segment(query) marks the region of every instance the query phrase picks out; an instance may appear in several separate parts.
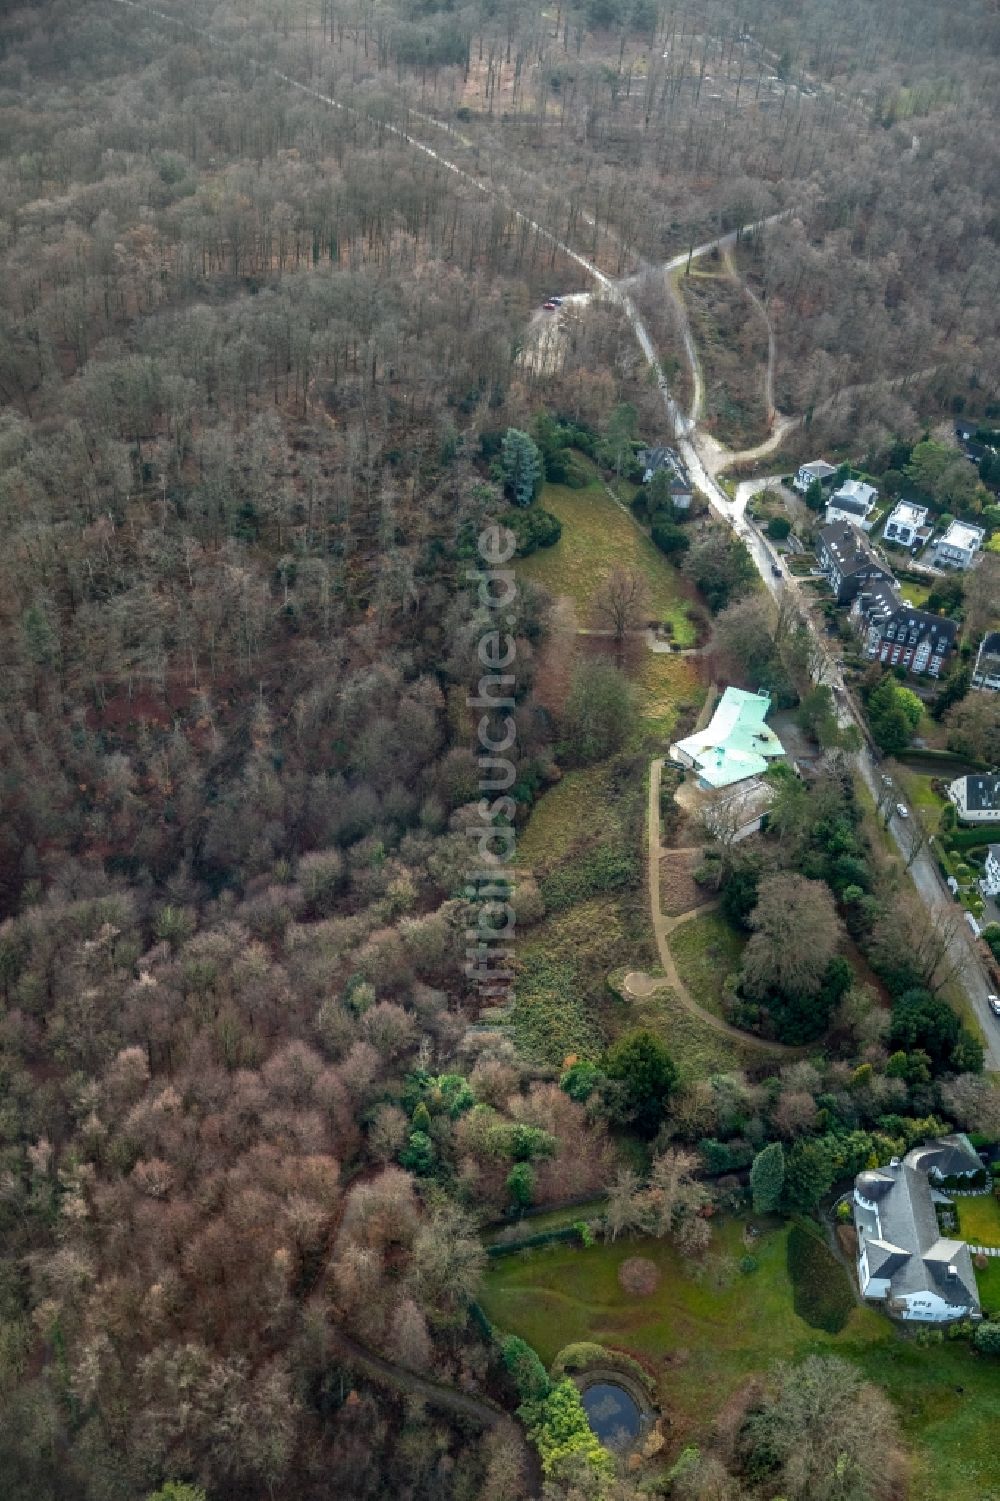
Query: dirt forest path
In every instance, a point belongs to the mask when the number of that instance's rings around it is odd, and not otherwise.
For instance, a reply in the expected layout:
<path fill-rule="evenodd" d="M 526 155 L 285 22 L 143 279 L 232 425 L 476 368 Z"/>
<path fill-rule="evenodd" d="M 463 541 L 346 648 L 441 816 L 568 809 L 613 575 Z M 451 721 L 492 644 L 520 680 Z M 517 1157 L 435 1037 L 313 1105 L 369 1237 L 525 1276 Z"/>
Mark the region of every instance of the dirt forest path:
<path fill-rule="evenodd" d="M 625 988 L 638 998 L 644 998 L 663 986 L 669 987 L 689 1011 L 714 1030 L 746 1046 L 772 1054 L 793 1057 L 800 1055 L 800 1049 L 758 1038 L 727 1023 L 696 1002 L 680 978 L 669 944 L 670 935 L 681 925 L 718 907 L 718 901 L 701 905 L 680 915 L 668 917 L 661 912 L 660 881 L 660 860 L 664 853 L 660 836 L 660 793 L 663 758 L 653 759 L 650 768 L 647 837 L 648 881 L 651 917 L 663 979 L 646 975 L 642 972 L 632 972 L 625 977 Z M 679 855 L 691 851 L 673 851 Z"/>
<path fill-rule="evenodd" d="M 472 1419 L 487 1427 L 509 1426 L 513 1432 L 516 1427 L 509 1414 L 497 1405 L 441 1385 L 377 1355 L 341 1331 L 334 1331 L 332 1341 L 336 1350 L 350 1365 L 374 1381 L 392 1386 L 435 1406 L 444 1408 Z"/>

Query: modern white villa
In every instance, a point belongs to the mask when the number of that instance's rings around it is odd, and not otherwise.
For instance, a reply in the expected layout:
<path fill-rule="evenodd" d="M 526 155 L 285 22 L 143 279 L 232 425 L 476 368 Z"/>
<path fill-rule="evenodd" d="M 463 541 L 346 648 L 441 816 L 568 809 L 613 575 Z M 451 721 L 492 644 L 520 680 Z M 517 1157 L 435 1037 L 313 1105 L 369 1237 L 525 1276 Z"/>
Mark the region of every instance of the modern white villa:
<path fill-rule="evenodd" d="M 670 746 L 670 759 L 675 763 L 697 772 L 700 787 L 714 789 L 727 786 L 761 774 L 772 761 L 785 754 L 780 741 L 764 722 L 770 707 L 770 695 L 764 691 L 753 693 L 727 686 L 715 710 L 711 722 L 703 729 Z"/>
<path fill-rule="evenodd" d="M 959 1133 L 911 1150 L 904 1159 L 893 1158 L 886 1167 L 866 1170 L 856 1178 L 852 1204 L 858 1239 L 858 1278 L 863 1297 L 882 1304 L 888 1314 L 901 1320 L 938 1323 L 981 1318 L 981 1305 L 968 1243 L 941 1235 L 934 1203 L 951 1203 L 936 1185 L 949 1178 L 969 1179 L 983 1168 L 967 1137 Z"/>
<path fill-rule="evenodd" d="M 919 540 L 919 534 L 926 525 L 929 508 L 904 500 L 900 500 L 889 515 L 884 528 L 884 540 L 906 548 L 912 548 Z"/>
<path fill-rule="evenodd" d="M 962 569 L 970 567 L 982 546 L 985 539 L 985 529 L 962 521 L 953 520 L 942 538 L 937 542 L 935 550 L 936 563 Z"/>

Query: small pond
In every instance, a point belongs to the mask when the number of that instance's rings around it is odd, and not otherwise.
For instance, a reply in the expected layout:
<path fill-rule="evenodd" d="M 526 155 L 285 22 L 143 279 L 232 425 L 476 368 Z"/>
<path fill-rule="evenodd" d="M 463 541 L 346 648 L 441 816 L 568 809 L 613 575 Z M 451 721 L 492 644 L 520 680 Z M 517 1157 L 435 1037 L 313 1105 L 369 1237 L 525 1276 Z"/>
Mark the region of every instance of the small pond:
<path fill-rule="evenodd" d="M 581 1394 L 582 1403 L 593 1431 L 603 1444 L 612 1448 L 622 1447 L 637 1437 L 643 1424 L 643 1416 L 638 1404 L 631 1394 L 618 1384 L 606 1380 L 589 1386 Z"/>

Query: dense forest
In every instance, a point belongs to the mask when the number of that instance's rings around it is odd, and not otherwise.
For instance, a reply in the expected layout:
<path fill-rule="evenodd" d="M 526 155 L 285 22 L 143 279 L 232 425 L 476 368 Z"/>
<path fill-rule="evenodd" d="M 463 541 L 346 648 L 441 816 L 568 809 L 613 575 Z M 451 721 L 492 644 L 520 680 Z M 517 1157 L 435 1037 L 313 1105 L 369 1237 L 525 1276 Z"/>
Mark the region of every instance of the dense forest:
<path fill-rule="evenodd" d="M 667 369 L 681 361 L 681 328 L 657 290 L 655 264 L 710 235 L 788 208 L 790 217 L 739 247 L 740 263 L 777 321 L 779 404 L 799 413 L 846 384 L 936 367 L 932 402 L 997 415 L 1000 150 L 990 116 L 999 72 L 997 14 L 976 2 L 829 6 L 811 0 L 559 5 L 340 4 L 338 0 L 162 0 L 161 7 L 48 0 L 0 16 L 0 1189 L 0 1493 L 11 1501 L 137 1501 L 153 1493 L 229 1498 L 631 1496 L 640 1492 L 568 1431 L 565 1454 L 545 1446 L 554 1411 L 478 1312 L 482 1224 L 510 1209 L 616 1191 L 625 1229 L 651 1225 L 702 1251 L 707 1223 L 687 1158 L 699 1142 L 737 1141 L 740 1163 L 775 1139 L 789 1147 L 793 1208 L 804 1211 L 868 1153 L 989 1114 L 974 1039 L 942 1016 L 932 958 L 896 977 L 909 1006 L 873 1024 L 845 982 L 823 994 L 834 1059 L 678 1082 L 659 1039 L 602 1036 L 582 1080 L 498 1040 L 467 1046 L 480 1004 L 466 971 L 469 841 L 480 792 L 474 696 L 483 668 L 475 538 L 510 507 L 493 456 L 503 432 L 534 429 L 542 404 L 591 445 L 625 405 L 651 438 L 662 438 L 662 411 L 620 309 L 609 300 L 588 308 L 557 369 L 534 372 L 522 357 L 531 308 L 586 275 L 556 240 L 611 274 L 641 274 Z M 767 869 L 734 859 L 710 873 L 749 932 L 762 878 L 853 892 L 852 930 L 890 970 L 914 931 L 878 908 L 858 809 L 840 767 L 822 782 L 818 831 L 790 793 Z M 525 580 L 507 622 L 517 646 L 511 808 L 498 820 L 522 828 L 540 793 L 582 758 L 579 703 L 535 691 L 553 601 Z M 757 1430 L 820 1435 L 820 1407 L 804 1409 L 785 1378 L 749 1402 L 746 1432 L 676 1495 L 761 1496 Z M 866 414 L 865 443 L 920 426 L 916 399 L 886 390 Z M 894 1447 L 893 1417 L 867 1385 L 814 1372 L 845 1421 L 860 1392 Z M 903 1465 L 862 1466 L 855 1497 L 889 1496 Z M 512 897 L 525 930 L 540 920 L 546 901 L 529 877 Z M 642 778 L 621 732 L 603 745 L 620 777 Z M 649 1199 L 618 1170 L 636 1148 Z M 818 1493 L 786 1463 L 788 1497 Z M 407 130 L 453 160 L 461 174 L 409 143 Z"/>

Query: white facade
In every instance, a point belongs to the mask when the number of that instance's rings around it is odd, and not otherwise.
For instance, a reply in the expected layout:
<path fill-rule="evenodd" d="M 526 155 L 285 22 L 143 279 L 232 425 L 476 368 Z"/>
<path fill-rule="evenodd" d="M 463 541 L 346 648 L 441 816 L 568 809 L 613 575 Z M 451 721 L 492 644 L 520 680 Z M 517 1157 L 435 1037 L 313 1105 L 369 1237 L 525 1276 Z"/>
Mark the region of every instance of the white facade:
<path fill-rule="evenodd" d="M 867 532 L 871 529 L 872 523 L 869 519 L 877 500 L 877 492 L 874 487 L 856 480 L 847 480 L 831 495 L 826 506 L 825 520 L 827 524 L 838 521 L 845 521 Z"/>
<path fill-rule="evenodd" d="M 993 897 L 1000 895 L 1000 845 L 992 843 L 989 847 L 985 864 L 984 873 L 980 883 L 980 888 L 984 896 Z"/>
<path fill-rule="evenodd" d="M 936 545 L 935 556 L 938 563 L 962 569 L 969 568 L 986 537 L 984 528 L 958 521 L 953 521 L 944 535 Z"/>
<path fill-rule="evenodd" d="M 830 483 L 836 474 L 835 467 L 822 460 L 817 460 L 800 466 L 793 481 L 793 488 L 801 494 L 805 494 L 814 480 L 818 478 L 821 484 L 826 485 Z"/>
<path fill-rule="evenodd" d="M 887 519 L 883 534 L 884 540 L 908 548 L 914 546 L 919 529 L 925 524 L 928 513 L 927 508 L 904 501 L 899 501 Z"/>
<path fill-rule="evenodd" d="M 956 808 L 959 820 L 967 824 L 1000 823 L 1000 777 L 967 776 L 958 778 L 948 785 L 948 795 Z M 987 783 L 992 790 L 984 796 L 981 786 L 970 801 L 970 782 L 977 784 Z"/>
<path fill-rule="evenodd" d="M 972 676 L 972 685 L 977 688 L 993 691 L 1000 691 L 1000 633 L 993 632 L 985 636 L 979 647 Z"/>
<path fill-rule="evenodd" d="M 938 1295 L 927 1289 L 918 1294 L 907 1294 L 893 1301 L 901 1306 L 897 1316 L 909 1320 L 919 1320 L 931 1322 L 949 1322 L 969 1316 L 972 1310 L 968 1304 L 954 1305 L 948 1303 Z"/>

